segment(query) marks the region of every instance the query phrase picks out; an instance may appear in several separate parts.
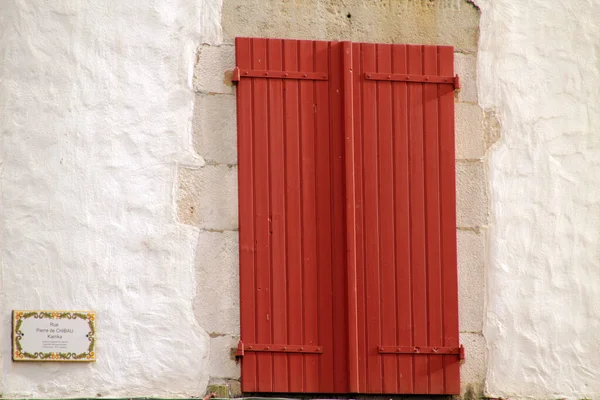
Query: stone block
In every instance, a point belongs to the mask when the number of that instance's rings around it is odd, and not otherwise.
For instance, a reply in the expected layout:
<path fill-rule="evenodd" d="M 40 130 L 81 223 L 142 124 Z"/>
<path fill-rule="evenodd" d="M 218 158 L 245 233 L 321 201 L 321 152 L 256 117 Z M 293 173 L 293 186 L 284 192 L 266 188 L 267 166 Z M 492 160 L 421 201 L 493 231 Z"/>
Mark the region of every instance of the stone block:
<path fill-rule="evenodd" d="M 231 45 L 223 45 L 219 46 L 209 45 L 204 45 L 200 47 L 195 68 L 194 77 L 194 90 L 198 92 L 211 93 L 219 93 L 230 94 L 234 93 L 234 88 L 231 79 L 231 73 L 235 67 L 235 48 Z"/>
<path fill-rule="evenodd" d="M 458 260 L 459 304 L 460 330 L 470 332 L 481 332 L 483 324 L 483 312 L 485 288 L 484 273 L 484 234 L 480 232 L 458 230 L 457 235 Z"/>
<path fill-rule="evenodd" d="M 501 129 L 500 122 L 497 115 L 494 111 L 486 111 L 484 113 L 483 124 L 485 138 L 486 148 L 490 147 L 495 143 L 501 138 Z"/>
<path fill-rule="evenodd" d="M 233 43 L 235 36 L 314 39 L 323 40 L 348 40 L 368 42 L 397 43 L 440 44 L 453 45 L 460 52 L 476 52 L 479 33 L 479 9 L 467 0 L 408 1 L 324 0 L 280 1 L 248 0 L 244 1 L 232 0 L 224 0 L 222 12 L 223 39 L 227 43 Z"/>
<path fill-rule="evenodd" d="M 227 382 L 229 386 L 230 392 L 230 396 L 233 397 L 240 397 L 242 396 L 241 383 L 239 380 L 227 380 Z"/>
<path fill-rule="evenodd" d="M 199 325 L 211 334 L 216 332 L 239 335 L 239 265 L 238 232 L 233 231 L 219 232 L 200 231 L 196 255 L 196 275 L 197 289 L 194 301 L 194 312 Z"/>
<path fill-rule="evenodd" d="M 464 396 L 469 394 L 467 397 L 474 399 L 480 399 L 483 394 L 486 371 L 486 347 L 484 335 L 477 333 L 460 333 L 460 342 L 465 348 L 465 356 L 466 358 L 461 366 L 461 392 Z"/>
<path fill-rule="evenodd" d="M 236 101 L 235 96 L 220 94 L 197 94 L 194 112 L 193 124 L 194 138 L 194 145 L 196 152 L 204 158 L 209 163 L 237 164 L 237 150 Z"/>
<path fill-rule="evenodd" d="M 475 55 L 469 54 L 455 53 L 455 73 L 459 75 L 461 88 L 458 92 L 458 102 L 467 102 L 477 104 L 478 100 L 477 91 L 476 71 L 477 65 L 477 59 Z"/>
<path fill-rule="evenodd" d="M 214 393 L 215 397 L 218 398 L 229 398 L 230 396 L 229 386 L 226 384 L 209 384 L 207 388 L 206 393 L 209 394 Z"/>
<path fill-rule="evenodd" d="M 239 363 L 232 356 L 232 348 L 236 348 L 239 341 L 239 336 L 222 335 L 224 336 L 212 337 L 210 341 L 209 374 L 211 377 L 226 378 L 233 378 L 235 379 L 240 377 L 240 372 Z"/>
<path fill-rule="evenodd" d="M 479 227 L 487 224 L 488 216 L 488 200 L 486 186 L 486 176 L 483 162 L 465 162 L 457 161 L 456 166 L 457 222 L 457 227 Z"/>
<path fill-rule="evenodd" d="M 475 104 L 463 103 L 456 103 L 455 108 L 455 131 L 456 159 L 481 159 L 484 155 L 486 147 L 485 144 L 485 137 L 483 123 L 483 112 L 479 106 Z"/>
<path fill-rule="evenodd" d="M 210 230 L 236 230 L 238 226 L 237 187 L 237 167 L 222 165 L 207 165 L 201 168 L 194 169 L 190 168 L 178 168 L 179 178 L 177 196 L 177 203 L 179 222 Z"/>

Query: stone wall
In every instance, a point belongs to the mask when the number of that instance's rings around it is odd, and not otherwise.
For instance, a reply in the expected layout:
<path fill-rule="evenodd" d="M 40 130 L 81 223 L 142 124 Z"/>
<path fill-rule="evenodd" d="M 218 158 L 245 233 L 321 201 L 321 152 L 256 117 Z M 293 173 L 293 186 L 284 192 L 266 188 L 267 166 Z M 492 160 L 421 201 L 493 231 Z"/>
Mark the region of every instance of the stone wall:
<path fill-rule="evenodd" d="M 229 351 L 239 340 L 238 291 L 237 182 L 235 89 L 230 80 L 230 71 L 235 65 L 233 39 L 238 36 L 327 40 L 346 40 L 391 43 L 446 44 L 455 46 L 456 72 L 460 75 L 462 88 L 457 94 L 456 113 L 457 205 L 461 341 L 466 347 L 467 359 L 462 368 L 463 390 L 481 394 L 485 372 L 485 343 L 481 332 L 483 323 L 485 239 L 488 216 L 487 185 L 483 159 L 490 140 L 484 128 L 484 113 L 478 105 L 476 75 L 479 10 L 472 3 L 465 1 L 352 1 L 318 0 L 296 1 L 224 0 L 222 12 L 223 42 L 217 45 L 204 45 L 199 48 L 194 78 L 196 97 L 194 116 L 194 147 L 207 164 L 200 168 L 179 170 L 178 211 L 180 221 L 202 229 L 196 260 L 197 292 L 194 308 L 197 320 L 210 331 L 210 375 L 213 383 L 239 378 L 239 369 Z"/>

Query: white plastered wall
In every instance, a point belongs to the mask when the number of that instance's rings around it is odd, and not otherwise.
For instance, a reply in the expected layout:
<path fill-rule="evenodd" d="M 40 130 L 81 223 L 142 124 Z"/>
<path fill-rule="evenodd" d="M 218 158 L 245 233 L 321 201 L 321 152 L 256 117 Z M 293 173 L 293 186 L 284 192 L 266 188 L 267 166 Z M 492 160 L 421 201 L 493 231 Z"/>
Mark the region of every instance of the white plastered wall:
<path fill-rule="evenodd" d="M 191 143 L 191 119 L 193 106 L 192 75 L 197 45 L 220 40 L 220 2 L 207 0 L 95 1 L 66 0 L 58 1 L 3 0 L 0 4 L 0 224 L 1 228 L 0 323 L 0 397 L 130 397 L 135 396 L 186 397 L 203 395 L 207 381 L 208 333 L 195 319 L 192 306 L 196 293 L 194 261 L 199 229 L 177 222 L 174 193 L 178 165 L 202 165 L 203 159 L 194 153 Z M 11 309 L 41 309 L 91 309 L 97 311 L 97 362 L 92 364 L 48 363 L 15 363 L 11 361 L 10 316 Z"/>
<path fill-rule="evenodd" d="M 221 0 L 168 0 L 139 2 L 66 0 L 59 2 L 5 1 L 0 6 L 0 263 L 0 392 L 6 397 L 144 396 L 183 397 L 202 394 L 209 377 L 237 377 L 238 371 L 228 352 L 238 333 L 237 316 L 235 150 L 219 144 L 234 141 L 233 91 L 223 74 L 233 63 L 230 35 L 221 40 Z M 477 0 L 481 13 L 477 79 L 478 103 L 501 121 L 501 140 L 487 150 L 486 163 L 490 201 L 486 321 L 487 353 L 487 395 L 509 397 L 556 398 L 600 397 L 600 311 L 599 192 L 600 4 L 589 0 L 551 1 L 515 1 Z M 99 313 L 98 363 L 89 365 L 15 364 L 10 360 L 9 311 L 15 308 L 93 308 Z M 471 286 L 461 285 L 461 299 L 474 307 L 461 312 L 461 325 L 476 327 L 462 334 L 461 341 L 474 344 L 462 371 L 478 382 L 485 367 L 477 318 L 479 299 L 482 238 L 487 226 L 487 211 L 478 206 L 475 225 L 467 206 L 459 236 L 459 264 L 473 270 Z M 225 12 L 222 24 L 258 22 L 253 26 L 279 36 L 363 39 L 372 33 L 389 42 L 382 22 L 364 29 L 341 18 L 334 25 L 303 25 L 305 17 L 345 15 L 343 2 L 323 1 L 323 5 L 287 19 L 253 19 Z M 423 27 L 459 26 L 461 19 L 439 19 L 467 4 L 452 0 L 439 2 L 407 1 L 390 16 L 393 35 L 405 34 L 408 42 L 421 42 L 419 28 L 393 19 L 419 7 L 423 10 Z M 464 202 L 488 203 L 475 181 L 485 179 L 481 165 L 482 147 L 493 142 L 494 118 L 483 118 L 490 137 L 457 142 L 457 154 L 463 154 Z M 479 118 L 465 92 L 477 48 L 463 53 L 463 106 L 457 104 L 457 125 L 461 114 Z M 202 43 L 195 77 L 212 76 L 211 82 L 195 81 L 196 107 L 192 112 L 191 71 L 197 46 Z M 352 18 L 374 18 L 366 2 L 356 2 Z M 190 138 L 192 117 L 196 127 L 216 136 Z M 182 204 L 206 211 L 189 218 Z M 262 5 L 240 0 L 238 4 L 260 9 Z M 465 121 L 458 133 L 478 125 Z M 191 204 L 180 200 L 191 190 Z M 226 119 L 205 117 L 211 113 L 222 114 Z M 177 215 L 174 205 L 175 196 L 181 201 Z M 284 2 L 300 7 L 304 2 Z"/>
<path fill-rule="evenodd" d="M 488 345 L 487 393 L 491 396 L 543 398 L 600 398 L 600 217 L 600 24 L 600 2 L 583 0 L 555 1 L 538 0 L 511 1 L 478 0 L 482 10 L 478 71 L 480 104 L 485 108 L 497 112 L 501 127 L 501 138 L 489 153 L 487 166 L 490 184 L 492 222 L 489 237 L 486 322 L 484 331 Z"/>

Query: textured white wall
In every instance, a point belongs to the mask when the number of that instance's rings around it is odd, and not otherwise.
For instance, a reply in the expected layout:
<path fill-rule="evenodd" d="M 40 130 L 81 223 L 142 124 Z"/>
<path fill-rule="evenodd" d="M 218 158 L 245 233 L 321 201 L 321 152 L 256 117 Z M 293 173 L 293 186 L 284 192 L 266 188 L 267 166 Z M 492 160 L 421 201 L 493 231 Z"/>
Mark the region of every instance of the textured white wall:
<path fill-rule="evenodd" d="M 566 398 L 600 397 L 600 205 L 600 24 L 600 2 L 587 0 L 551 1 L 544 0 L 514 1 L 478 0 L 482 10 L 478 74 L 480 102 L 484 108 L 496 110 L 500 119 L 502 137 L 489 154 L 488 170 L 490 179 L 492 224 L 489 239 L 489 257 L 486 334 L 488 346 L 487 393 L 503 397 Z"/>
<path fill-rule="evenodd" d="M 4 397 L 117 396 L 190 396 L 202 393 L 207 381 L 208 336 L 191 308 L 198 301 L 195 262 L 198 228 L 177 223 L 173 196 L 178 166 L 200 167 L 205 162 L 192 151 L 190 130 L 193 96 L 190 89 L 195 50 L 199 43 L 220 44 L 221 0 L 82 1 L 39 2 L 4 0 L 0 8 L 0 260 L 2 264 L 0 284 L 0 391 Z M 480 105 L 499 114 L 503 137 L 488 153 L 492 221 L 490 226 L 486 332 L 488 347 L 487 393 L 494 396 L 547 398 L 600 396 L 600 210 L 600 2 L 587 0 L 476 1 L 482 10 L 478 76 Z M 10 359 L 9 311 L 15 308 L 89 308 L 98 311 L 98 362 L 94 364 L 14 364 Z"/>
<path fill-rule="evenodd" d="M 0 318 L 0 393 L 5 397 L 146 396 L 171 397 L 200 395 L 207 382 L 208 335 L 196 320 L 191 306 L 196 295 L 194 255 L 198 238 L 198 229 L 177 222 L 173 196 L 177 165 L 201 165 L 203 160 L 193 152 L 190 138 L 193 96 L 191 89 L 192 72 L 198 43 L 220 41 L 220 1 L 209 0 L 89 1 L 78 0 L 44 1 L 2 0 L 0 7 L 0 174 L 1 197 L 0 216 L 1 235 Z M 10 357 L 10 309 L 92 309 L 98 312 L 97 364 L 13 363 Z"/>

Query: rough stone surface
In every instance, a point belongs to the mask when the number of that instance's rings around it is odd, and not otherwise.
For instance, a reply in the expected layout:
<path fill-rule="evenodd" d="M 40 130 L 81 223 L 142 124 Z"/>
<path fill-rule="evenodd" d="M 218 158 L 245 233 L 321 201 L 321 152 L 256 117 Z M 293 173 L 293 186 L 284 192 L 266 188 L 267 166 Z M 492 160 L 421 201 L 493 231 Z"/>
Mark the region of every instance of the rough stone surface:
<path fill-rule="evenodd" d="M 479 11 L 473 4 L 465 0 L 370 1 L 358 0 L 348 0 L 343 2 L 335 0 L 277 1 L 250 0 L 223 0 L 223 34 L 225 42 L 232 43 L 235 36 L 293 38 L 297 39 L 346 40 L 373 42 L 426 44 L 446 44 L 455 46 L 461 52 L 476 52 L 478 33 Z"/>
<path fill-rule="evenodd" d="M 455 51 L 455 73 L 459 75 L 461 88 L 458 92 L 458 102 L 466 102 L 476 104 L 478 100 L 477 93 L 476 67 L 477 63 L 477 57 L 472 54 L 462 54 Z"/>
<path fill-rule="evenodd" d="M 206 393 L 209 394 L 214 394 L 216 398 L 229 398 L 230 396 L 229 386 L 228 385 L 223 383 L 219 384 L 216 384 L 210 383 L 207 388 Z"/>
<path fill-rule="evenodd" d="M 483 321 L 483 310 L 485 289 L 484 268 L 484 235 L 481 231 L 463 230 L 458 230 L 457 235 L 458 260 L 459 296 L 459 306 L 460 328 L 461 332 L 481 332 Z"/>
<path fill-rule="evenodd" d="M 490 147 L 500 139 L 501 135 L 500 123 L 494 111 L 485 111 L 484 114 L 483 123 L 485 140 L 486 148 Z"/>
<path fill-rule="evenodd" d="M 484 162 L 474 161 L 458 161 L 456 164 L 456 184 L 457 206 L 457 227 L 478 227 L 486 224 L 488 216 L 488 199 L 486 189 L 483 183 L 485 180 Z"/>
<path fill-rule="evenodd" d="M 231 398 L 242 397 L 241 384 L 239 378 L 233 379 L 214 377 L 210 379 L 206 394 L 213 392 L 217 393 L 217 398 Z"/>
<path fill-rule="evenodd" d="M 194 310 L 198 323 L 206 329 L 210 334 L 221 333 L 239 335 L 239 266 L 238 243 L 238 232 L 229 231 L 223 232 L 217 232 L 201 231 L 198 240 L 198 245 L 196 251 L 196 269 L 197 293 L 194 303 Z"/>
<path fill-rule="evenodd" d="M 193 125 L 194 129 L 194 147 L 198 153 L 209 163 L 236 164 L 237 160 L 236 100 L 235 96 L 218 94 L 200 94 L 196 96 Z"/>
<path fill-rule="evenodd" d="M 239 340 L 239 336 L 224 335 L 210 338 L 210 347 L 209 368 L 211 377 L 224 378 L 239 378 L 240 374 L 240 369 L 239 364 L 232 355 L 232 349 L 237 347 Z"/>
<path fill-rule="evenodd" d="M 464 346 L 466 359 L 461 366 L 461 390 L 463 394 L 472 393 L 474 399 L 479 399 L 483 397 L 485 376 L 486 372 L 486 344 L 484 336 L 479 333 L 460 333 L 460 343 Z"/>
<path fill-rule="evenodd" d="M 485 152 L 485 142 L 483 120 L 483 113 L 480 107 L 476 104 L 460 103 L 455 103 L 456 159 L 481 159 Z M 478 182 L 483 186 L 485 181 Z"/>
<path fill-rule="evenodd" d="M 230 396 L 233 397 L 241 397 L 242 395 L 241 384 L 239 380 L 227 380 L 230 390 Z"/>
<path fill-rule="evenodd" d="M 199 50 L 194 75 L 194 90 L 198 92 L 232 94 L 234 93 L 234 86 L 231 82 L 231 74 L 227 71 L 231 71 L 235 66 L 235 47 L 231 45 L 222 45 L 218 46 L 210 45 L 202 45 Z"/>
<path fill-rule="evenodd" d="M 238 226 L 237 207 L 237 168 L 233 166 L 221 165 L 207 165 L 201 168 L 179 168 L 179 183 L 177 204 L 179 220 L 183 223 L 210 230 L 236 230 Z"/>

